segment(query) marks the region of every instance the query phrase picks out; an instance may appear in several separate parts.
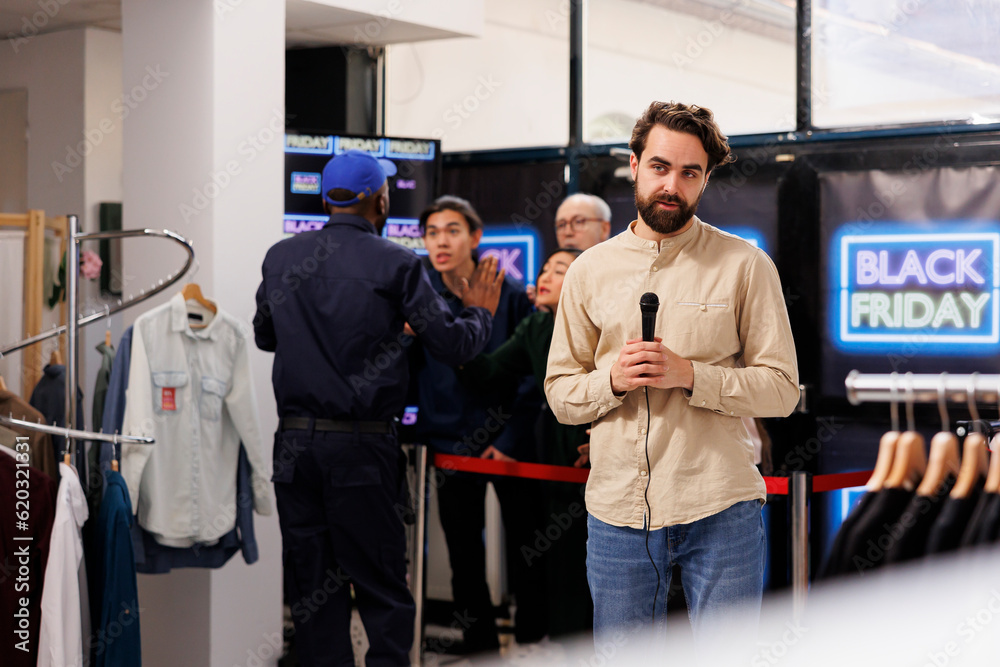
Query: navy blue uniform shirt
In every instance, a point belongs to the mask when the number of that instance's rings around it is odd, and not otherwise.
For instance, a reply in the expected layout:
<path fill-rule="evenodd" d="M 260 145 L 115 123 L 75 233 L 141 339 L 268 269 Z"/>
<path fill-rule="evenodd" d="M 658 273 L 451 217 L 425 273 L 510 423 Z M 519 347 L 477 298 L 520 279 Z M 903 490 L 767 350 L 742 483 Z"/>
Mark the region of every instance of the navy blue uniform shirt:
<path fill-rule="evenodd" d="M 490 445 L 520 460 L 529 460 L 535 449 L 530 434 L 542 399 L 530 382 L 514 376 L 504 378 L 481 391 L 471 392 L 461 384 L 452 364 L 434 359 L 425 344 L 422 349 L 414 349 L 413 360 L 416 365 L 419 413 L 415 429 L 418 440 L 443 453 L 478 456 Z M 483 351 L 488 353 L 502 345 L 513 333 L 519 323 L 533 311 L 522 284 L 505 276 L 491 336 Z M 431 283 L 454 313 L 461 309 L 461 301 L 446 288 L 439 272 L 429 268 Z"/>
<path fill-rule="evenodd" d="M 433 288 L 418 256 L 408 249 L 378 236 L 373 225 L 362 217 L 334 213 L 325 227 L 280 241 L 269 249 L 262 265 L 263 280 L 257 292 L 257 312 L 254 320 L 255 340 L 259 349 L 275 352 L 272 377 L 279 415 L 366 421 L 387 421 L 403 413 L 409 376 L 406 348 L 412 338 L 403 334 L 404 321 L 409 323 L 429 352 L 437 359 L 455 365 L 468 361 L 483 349 L 493 328 L 490 312 L 480 307 L 462 308 L 456 315 Z"/>

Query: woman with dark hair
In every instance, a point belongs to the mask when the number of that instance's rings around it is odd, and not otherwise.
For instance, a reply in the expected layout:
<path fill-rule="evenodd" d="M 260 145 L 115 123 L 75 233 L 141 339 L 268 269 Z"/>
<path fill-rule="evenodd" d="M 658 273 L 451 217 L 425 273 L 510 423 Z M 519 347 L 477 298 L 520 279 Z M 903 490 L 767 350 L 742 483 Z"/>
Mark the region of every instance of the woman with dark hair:
<path fill-rule="evenodd" d="M 546 572 L 549 635 L 554 637 L 587 631 L 593 627 L 593 609 L 586 576 L 586 510 L 583 495 L 585 485 L 563 482 L 538 482 L 544 486 L 545 510 L 543 534 L 550 545 L 536 543 L 520 545 L 520 556 L 531 567 L 544 567 Z M 583 251 L 573 248 L 559 248 L 547 257 L 537 280 L 536 312 L 521 321 L 510 338 L 494 351 L 480 355 L 460 368 L 459 377 L 472 391 L 483 391 L 510 377 L 532 376 L 541 390 L 544 382 L 549 348 L 564 275 L 569 266 Z M 588 463 L 589 429 L 586 425 L 570 426 L 560 424 L 546 406 L 540 418 L 539 461 L 550 464 L 582 467 Z"/>

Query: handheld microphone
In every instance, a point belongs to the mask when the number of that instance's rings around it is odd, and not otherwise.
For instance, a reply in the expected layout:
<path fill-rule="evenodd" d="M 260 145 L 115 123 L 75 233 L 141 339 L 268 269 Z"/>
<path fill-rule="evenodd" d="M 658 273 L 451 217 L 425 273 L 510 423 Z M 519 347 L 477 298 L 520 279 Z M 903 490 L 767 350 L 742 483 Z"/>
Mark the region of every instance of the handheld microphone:
<path fill-rule="evenodd" d="M 655 321 L 659 305 L 657 294 L 651 292 L 647 292 L 642 295 L 640 299 L 640 305 L 642 325 L 642 339 L 646 342 L 654 342 Z"/>
<path fill-rule="evenodd" d="M 652 622 L 655 628 L 656 606 L 660 584 L 660 573 L 649 548 L 649 533 L 651 522 L 651 509 L 648 499 L 648 490 L 653 475 L 648 453 L 649 437 L 651 424 L 650 419 L 651 414 L 649 402 L 648 387 L 643 387 L 646 404 L 647 420 L 647 426 L 645 432 L 645 449 L 646 465 L 649 472 L 646 481 L 646 488 L 644 492 L 644 498 L 646 506 L 645 527 L 645 538 L 647 554 L 656 574 L 657 582 L 653 600 Z M 660 301 L 655 293 L 647 292 L 640 297 L 640 305 L 642 328 L 642 337 L 644 342 L 654 342 L 655 321 Z"/>

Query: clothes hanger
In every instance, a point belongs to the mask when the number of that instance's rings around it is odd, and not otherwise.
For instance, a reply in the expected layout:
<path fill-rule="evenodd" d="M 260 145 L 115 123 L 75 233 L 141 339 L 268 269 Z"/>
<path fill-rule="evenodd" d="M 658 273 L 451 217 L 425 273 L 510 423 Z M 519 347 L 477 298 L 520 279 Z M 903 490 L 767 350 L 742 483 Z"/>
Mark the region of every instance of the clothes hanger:
<path fill-rule="evenodd" d="M 922 435 L 915 431 L 915 425 L 913 413 L 913 394 L 912 373 L 907 373 L 905 378 L 906 409 L 908 430 L 900 435 L 896 445 L 892 469 L 884 484 L 884 488 L 892 489 L 901 488 L 911 491 L 922 478 L 927 466 L 924 448 L 925 441 Z"/>
<path fill-rule="evenodd" d="M 200 286 L 195 282 L 189 282 L 183 286 L 181 292 L 182 296 L 186 302 L 192 300 L 209 311 L 214 315 L 218 310 L 216 304 L 203 296 Z M 190 322 L 191 317 L 189 311 L 189 326 L 193 329 L 202 329 L 208 325 L 200 322 L 201 318 L 200 313 L 196 319 L 200 321 L 196 323 Z M 200 264 L 196 258 L 195 268 L 191 275 L 192 279 L 197 274 Z"/>
<path fill-rule="evenodd" d="M 105 333 L 104 342 L 105 346 L 111 348 L 111 339 L 112 337 L 110 323 L 110 304 L 105 304 L 106 313 L 105 317 L 106 323 L 106 329 Z"/>
<path fill-rule="evenodd" d="M 1000 493 L 1000 433 L 992 439 L 989 469 L 984 487 L 984 491 L 988 493 Z"/>
<path fill-rule="evenodd" d="M 942 430 L 933 436 L 930 446 L 930 453 L 926 471 L 921 482 L 916 491 L 917 496 L 935 496 L 946 483 L 949 476 L 957 476 L 960 466 L 958 438 L 949 429 L 950 424 L 946 404 L 946 381 L 947 373 L 942 373 L 939 377 L 938 404 L 942 422 Z"/>
<path fill-rule="evenodd" d="M 112 471 L 117 472 L 119 471 L 118 454 L 118 434 L 116 430 L 114 434 L 113 447 L 113 454 L 111 462 L 111 467 Z"/>
<path fill-rule="evenodd" d="M 217 313 L 217 306 L 203 296 L 200 286 L 196 283 L 187 283 L 182 289 L 181 293 L 185 301 L 193 300 L 209 310 L 213 313 Z"/>
<path fill-rule="evenodd" d="M 63 457 L 63 462 L 68 466 L 72 467 L 71 459 L 70 446 L 70 438 L 69 429 L 67 428 L 65 432 L 64 439 L 65 447 Z"/>
<path fill-rule="evenodd" d="M 981 480 L 987 478 L 988 464 L 986 452 L 987 444 L 986 437 L 977 431 L 971 431 L 966 437 L 963 443 L 961 465 L 957 480 L 949 496 L 958 499 L 969 497 Z M 970 385 L 967 393 L 969 410 L 973 424 L 978 424 L 979 415 L 976 403 L 976 373 L 970 377 Z M 1000 407 L 1000 395 L 998 395 L 998 407 Z"/>
<path fill-rule="evenodd" d="M 7 387 L 3 378 L 2 374 L 0 374 L 0 391 L 8 391 Z M 0 360 L 2 360 L 3 356 L 2 352 L 1 354 L 0 352 Z"/>
<path fill-rule="evenodd" d="M 63 360 L 61 354 L 57 346 L 52 352 L 50 356 L 49 365 L 63 365 Z"/>
<path fill-rule="evenodd" d="M 883 487 L 892 467 L 896 445 L 901 434 L 899 428 L 898 389 L 897 385 L 898 373 L 893 372 L 890 377 L 891 430 L 885 433 L 880 439 L 876 463 L 871 476 L 866 484 L 867 491 L 872 492 L 880 491 Z"/>
<path fill-rule="evenodd" d="M 191 274 L 192 282 L 189 282 L 182 287 L 181 293 L 185 301 L 193 300 L 213 313 L 217 313 L 217 305 L 203 296 L 201 289 L 198 283 L 192 281 L 200 268 L 200 261 L 195 257 L 195 267 Z"/>

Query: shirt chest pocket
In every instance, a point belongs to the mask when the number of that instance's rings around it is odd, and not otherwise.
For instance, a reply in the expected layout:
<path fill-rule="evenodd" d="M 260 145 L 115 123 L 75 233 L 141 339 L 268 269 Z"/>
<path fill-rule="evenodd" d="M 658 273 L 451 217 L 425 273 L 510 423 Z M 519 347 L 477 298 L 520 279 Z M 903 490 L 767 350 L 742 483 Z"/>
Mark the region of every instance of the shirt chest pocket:
<path fill-rule="evenodd" d="M 200 412 L 201 418 L 211 421 L 219 421 L 221 417 L 224 399 L 227 393 L 227 383 L 219 379 L 208 376 L 202 376 L 201 381 Z"/>
<path fill-rule="evenodd" d="M 153 406 L 156 414 L 168 416 L 178 414 L 184 407 L 184 388 L 188 383 L 188 374 L 184 371 L 153 371 L 152 375 L 153 395 Z"/>
<path fill-rule="evenodd" d="M 673 350 L 682 356 L 696 360 L 710 362 L 722 357 L 737 353 L 740 348 L 739 336 L 731 303 L 720 300 L 681 300 L 676 302 L 674 309 L 677 320 L 677 331 L 678 349 Z"/>

